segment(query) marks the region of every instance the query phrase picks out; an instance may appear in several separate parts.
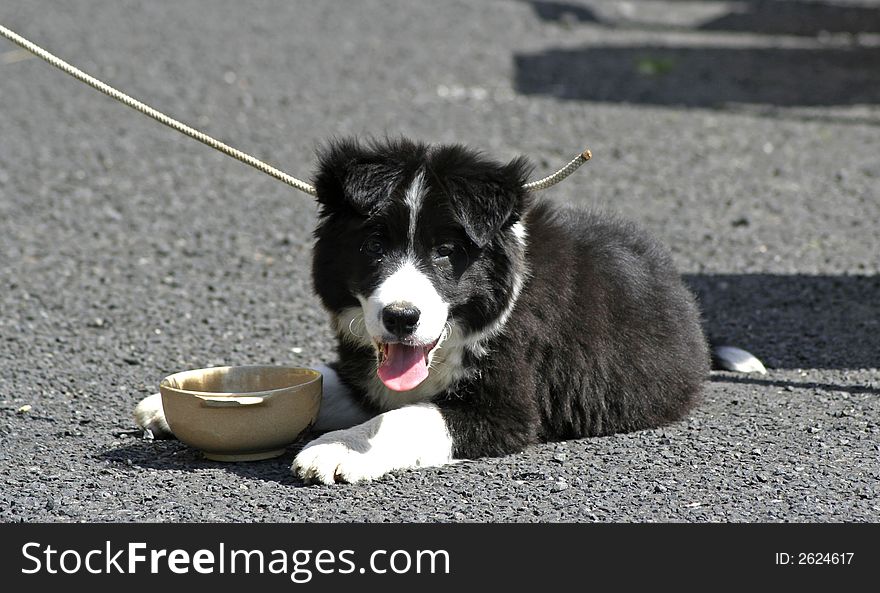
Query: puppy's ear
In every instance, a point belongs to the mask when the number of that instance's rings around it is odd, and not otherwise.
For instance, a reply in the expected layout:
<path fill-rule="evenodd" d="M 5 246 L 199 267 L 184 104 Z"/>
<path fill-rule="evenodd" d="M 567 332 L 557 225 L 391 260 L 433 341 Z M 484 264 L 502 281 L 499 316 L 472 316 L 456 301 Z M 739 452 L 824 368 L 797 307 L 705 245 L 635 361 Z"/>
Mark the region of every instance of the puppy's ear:
<path fill-rule="evenodd" d="M 317 192 L 317 199 L 321 207 L 320 216 L 325 217 L 336 212 L 351 211 L 361 216 L 368 217 L 380 209 L 388 199 L 397 175 L 395 169 L 374 150 L 362 146 L 356 139 L 334 140 L 318 152 L 318 167 L 313 183 Z"/>
<path fill-rule="evenodd" d="M 525 157 L 520 157 L 505 165 L 488 165 L 484 162 L 475 174 L 464 177 L 454 177 L 448 184 L 448 188 L 456 195 L 452 201 L 458 218 L 472 242 L 481 248 L 488 244 L 501 229 L 517 221 L 530 205 L 530 193 L 522 187 L 531 173 L 531 166 Z"/>

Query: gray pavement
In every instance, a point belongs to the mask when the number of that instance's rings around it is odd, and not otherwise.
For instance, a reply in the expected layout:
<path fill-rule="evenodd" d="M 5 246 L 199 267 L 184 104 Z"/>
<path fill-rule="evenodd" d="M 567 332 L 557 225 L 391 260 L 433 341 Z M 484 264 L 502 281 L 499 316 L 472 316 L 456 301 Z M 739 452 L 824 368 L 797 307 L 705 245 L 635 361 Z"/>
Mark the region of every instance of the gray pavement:
<path fill-rule="evenodd" d="M 464 142 L 504 159 L 524 153 L 547 173 L 587 145 L 595 159 L 544 198 L 619 211 L 663 238 L 701 299 L 710 335 L 756 353 L 770 369 L 766 376 L 713 373 L 703 405 L 682 423 L 658 430 L 533 447 L 522 454 L 392 475 L 369 485 L 306 488 L 287 471 L 294 452 L 272 461 L 228 465 L 207 461 L 177 441 L 147 441 L 132 433 L 131 408 L 171 372 L 217 364 L 316 364 L 332 356 L 332 336 L 311 289 L 308 268 L 315 207 L 304 195 L 147 119 L 0 41 L 0 521 L 880 521 L 880 103 L 880 2 L 474 1 L 249 2 L 189 0 L 175 2 L 3 0 L 0 21 L 100 78 L 299 177 L 310 175 L 315 147 L 332 136 L 402 134 L 433 142 Z"/>

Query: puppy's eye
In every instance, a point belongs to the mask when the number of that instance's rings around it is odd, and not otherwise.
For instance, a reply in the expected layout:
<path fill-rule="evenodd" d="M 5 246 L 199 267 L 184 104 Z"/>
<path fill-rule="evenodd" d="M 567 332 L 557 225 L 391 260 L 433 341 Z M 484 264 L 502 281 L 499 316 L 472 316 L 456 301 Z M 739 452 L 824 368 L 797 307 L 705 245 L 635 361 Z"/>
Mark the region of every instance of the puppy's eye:
<path fill-rule="evenodd" d="M 375 256 L 381 256 L 384 252 L 384 247 L 381 241 L 377 238 L 374 237 L 367 240 L 362 247 L 362 251 Z"/>
<path fill-rule="evenodd" d="M 435 258 L 446 258 L 451 256 L 454 252 L 454 245 L 445 244 L 438 246 L 435 250 Z"/>

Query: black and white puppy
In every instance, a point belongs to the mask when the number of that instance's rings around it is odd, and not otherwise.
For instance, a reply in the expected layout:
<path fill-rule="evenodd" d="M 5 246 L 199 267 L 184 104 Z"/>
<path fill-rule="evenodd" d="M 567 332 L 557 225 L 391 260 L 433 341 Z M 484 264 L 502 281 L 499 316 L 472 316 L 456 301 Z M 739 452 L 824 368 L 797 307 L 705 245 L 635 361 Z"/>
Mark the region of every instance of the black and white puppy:
<path fill-rule="evenodd" d="M 320 208 L 313 259 L 313 284 L 338 336 L 338 361 L 324 368 L 324 398 L 315 430 L 326 433 L 306 445 L 295 458 L 292 470 L 304 479 L 326 483 L 367 481 L 399 469 L 441 465 L 456 459 L 510 454 L 540 442 L 604 435 L 660 426 L 681 419 L 696 402 L 709 369 L 709 355 L 694 298 L 683 284 L 665 249 L 635 226 L 609 216 L 562 207 L 539 201 L 523 187 L 531 168 L 522 158 L 503 165 L 460 146 L 431 146 L 400 140 L 363 144 L 353 141 L 335 142 L 320 154 L 315 184 Z M 139 404 L 135 415 L 140 426 L 167 433 L 159 398 L 152 396 Z"/>

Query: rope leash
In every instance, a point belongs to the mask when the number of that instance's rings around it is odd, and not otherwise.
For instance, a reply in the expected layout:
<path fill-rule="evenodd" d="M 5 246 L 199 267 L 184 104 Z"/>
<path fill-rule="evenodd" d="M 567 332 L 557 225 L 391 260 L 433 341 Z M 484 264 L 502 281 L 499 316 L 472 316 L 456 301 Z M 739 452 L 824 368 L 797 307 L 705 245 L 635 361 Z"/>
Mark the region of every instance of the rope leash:
<path fill-rule="evenodd" d="M 0 24 L 0 34 L 4 37 L 76 79 L 167 126 L 250 166 L 307 194 L 316 195 L 316 190 L 312 185 L 294 177 L 252 156 L 228 145 L 165 114 L 89 75 Z M 554 173 L 544 178 L 524 184 L 524 189 L 531 191 L 543 190 L 562 181 L 591 158 L 591 151 L 585 150 L 562 168 Z"/>
<path fill-rule="evenodd" d="M 546 189 L 558 183 L 576 171 L 582 165 L 592 158 L 592 152 L 586 148 L 583 152 L 573 159 L 566 165 L 554 173 L 548 176 L 538 180 L 524 184 L 523 187 L 529 191 L 536 191 Z"/>
<path fill-rule="evenodd" d="M 5 27 L 0 24 L 0 32 L 3 36 L 64 72 L 97 90 L 154 119 L 159 122 L 261 171 L 299 190 L 312 195 L 317 193 L 313 186 L 259 160 L 187 125 L 143 103 L 89 75 Z"/>

